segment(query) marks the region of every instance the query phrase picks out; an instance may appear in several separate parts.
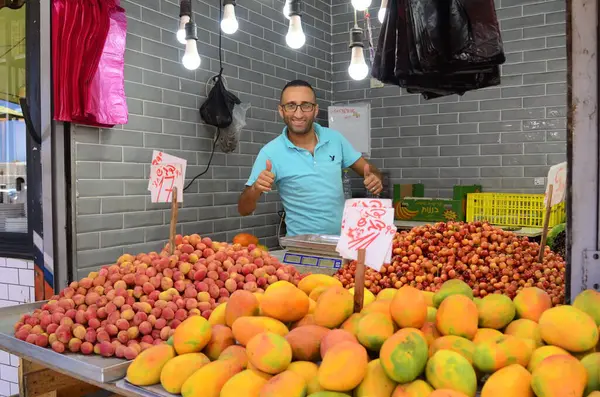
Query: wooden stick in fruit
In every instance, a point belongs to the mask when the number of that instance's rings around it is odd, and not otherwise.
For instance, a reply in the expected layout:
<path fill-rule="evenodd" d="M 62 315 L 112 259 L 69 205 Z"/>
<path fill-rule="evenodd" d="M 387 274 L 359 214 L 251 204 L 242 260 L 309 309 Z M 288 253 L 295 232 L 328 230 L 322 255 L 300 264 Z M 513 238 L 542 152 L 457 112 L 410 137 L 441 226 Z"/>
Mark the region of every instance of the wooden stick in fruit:
<path fill-rule="evenodd" d="M 548 232 L 550 218 L 551 214 L 553 189 L 553 185 L 551 183 L 548 189 L 548 194 L 546 202 L 546 208 L 543 228 L 538 259 L 538 263 L 543 263 L 543 260 L 545 249 Z"/>
<path fill-rule="evenodd" d="M 170 230 L 169 249 L 171 256 L 174 252 L 175 246 L 176 226 L 177 224 L 178 210 L 178 194 L 177 187 L 173 187 L 172 192 L 172 200 L 171 213 Z"/>
<path fill-rule="evenodd" d="M 359 249 L 358 252 L 356 268 L 355 277 L 354 305 L 354 312 L 359 314 L 362 309 L 364 298 L 365 267 L 365 259 L 366 253 L 365 249 Z"/>

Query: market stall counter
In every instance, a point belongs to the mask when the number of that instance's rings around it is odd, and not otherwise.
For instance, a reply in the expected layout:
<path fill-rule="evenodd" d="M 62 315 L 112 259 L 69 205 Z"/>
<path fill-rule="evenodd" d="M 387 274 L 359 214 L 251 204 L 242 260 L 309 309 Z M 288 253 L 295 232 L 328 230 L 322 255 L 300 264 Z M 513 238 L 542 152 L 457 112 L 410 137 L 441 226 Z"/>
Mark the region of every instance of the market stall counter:
<path fill-rule="evenodd" d="M 62 390 L 58 395 L 67 395 L 74 397 L 92 392 L 99 388 L 128 397 L 136 397 L 141 395 L 133 392 L 121 390 L 115 382 L 124 377 L 130 361 L 116 358 L 106 358 L 99 356 L 85 356 L 81 354 L 60 354 L 50 349 L 40 347 L 18 339 L 14 335 L 14 326 L 23 314 L 30 313 L 42 306 L 47 301 L 41 301 L 32 303 L 8 307 L 0 309 L 0 349 L 6 351 L 19 357 L 21 361 L 20 370 L 20 381 L 21 395 L 33 397 Z"/>

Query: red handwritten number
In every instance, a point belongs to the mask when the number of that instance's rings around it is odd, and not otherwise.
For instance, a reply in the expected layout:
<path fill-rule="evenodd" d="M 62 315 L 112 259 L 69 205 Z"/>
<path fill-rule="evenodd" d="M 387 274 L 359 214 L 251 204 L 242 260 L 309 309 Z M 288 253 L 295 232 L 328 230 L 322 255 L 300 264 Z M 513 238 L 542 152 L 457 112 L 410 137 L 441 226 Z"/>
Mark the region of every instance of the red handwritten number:
<path fill-rule="evenodd" d="M 368 229 L 369 231 L 372 230 L 380 231 L 386 227 L 386 223 L 380 220 L 370 220 L 369 222 L 370 224 Z"/>
<path fill-rule="evenodd" d="M 156 169 L 156 173 L 155 178 L 152 182 L 153 186 L 158 188 L 157 197 L 156 196 L 158 202 L 164 193 L 167 193 L 166 201 L 169 202 L 171 199 L 172 190 L 175 182 L 176 177 L 180 176 L 181 174 L 180 170 L 172 164 L 163 165 Z M 170 180 L 170 187 L 166 187 L 165 180 Z"/>

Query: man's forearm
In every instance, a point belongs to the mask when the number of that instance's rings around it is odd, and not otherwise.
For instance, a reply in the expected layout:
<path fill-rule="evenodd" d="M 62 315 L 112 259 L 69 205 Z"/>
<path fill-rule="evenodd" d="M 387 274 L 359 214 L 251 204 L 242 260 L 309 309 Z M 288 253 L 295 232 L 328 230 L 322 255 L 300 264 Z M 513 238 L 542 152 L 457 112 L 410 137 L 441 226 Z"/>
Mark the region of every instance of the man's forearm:
<path fill-rule="evenodd" d="M 246 216 L 252 214 L 255 210 L 259 199 L 262 193 L 251 186 L 245 189 L 240 196 L 238 203 L 238 211 L 242 216 Z"/>
<path fill-rule="evenodd" d="M 381 181 L 382 179 L 382 175 L 380 170 L 371 163 L 369 163 L 371 173 L 372 173 L 377 176 Z"/>

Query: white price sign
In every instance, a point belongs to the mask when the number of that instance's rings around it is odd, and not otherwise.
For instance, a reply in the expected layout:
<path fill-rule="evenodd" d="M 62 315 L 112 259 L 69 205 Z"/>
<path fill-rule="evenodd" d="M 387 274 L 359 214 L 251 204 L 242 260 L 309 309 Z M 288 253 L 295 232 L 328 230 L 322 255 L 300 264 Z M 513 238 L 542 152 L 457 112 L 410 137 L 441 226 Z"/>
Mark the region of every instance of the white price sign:
<path fill-rule="evenodd" d="M 566 192 L 567 170 L 567 164 L 568 163 L 565 162 L 552 166 L 549 171 L 548 176 L 544 202 L 544 205 L 547 205 L 547 199 L 549 191 L 549 187 L 552 186 L 552 197 L 551 206 L 559 204 L 565 200 Z"/>

